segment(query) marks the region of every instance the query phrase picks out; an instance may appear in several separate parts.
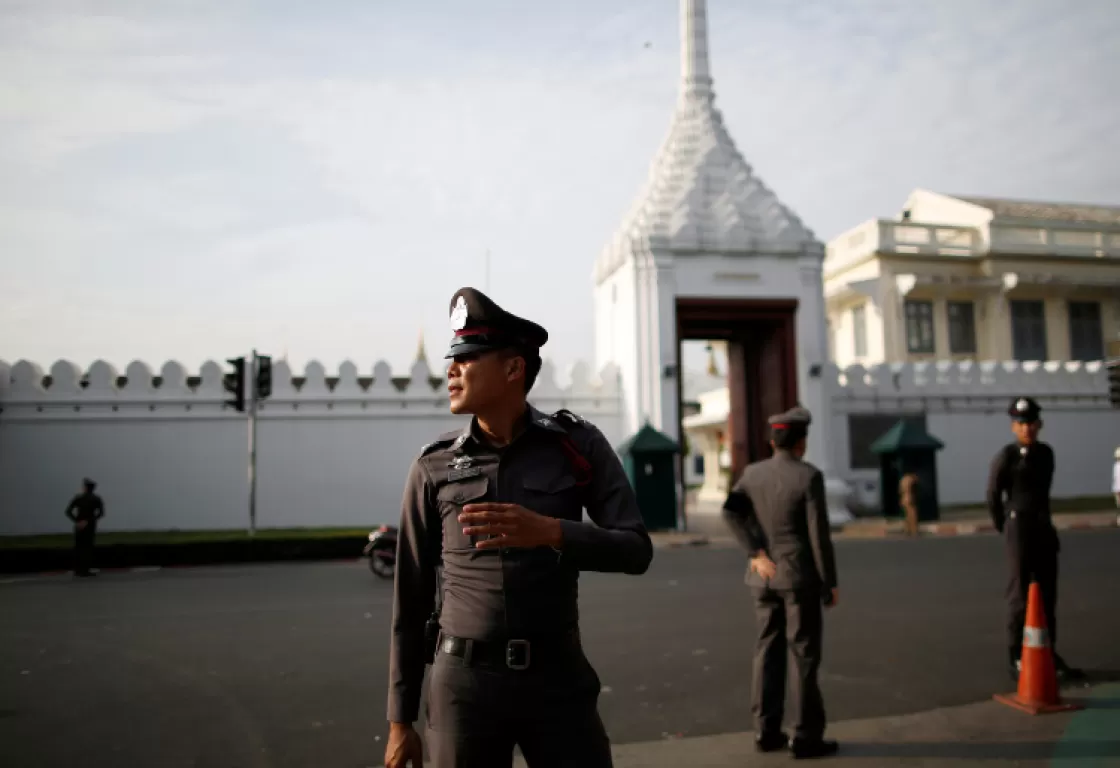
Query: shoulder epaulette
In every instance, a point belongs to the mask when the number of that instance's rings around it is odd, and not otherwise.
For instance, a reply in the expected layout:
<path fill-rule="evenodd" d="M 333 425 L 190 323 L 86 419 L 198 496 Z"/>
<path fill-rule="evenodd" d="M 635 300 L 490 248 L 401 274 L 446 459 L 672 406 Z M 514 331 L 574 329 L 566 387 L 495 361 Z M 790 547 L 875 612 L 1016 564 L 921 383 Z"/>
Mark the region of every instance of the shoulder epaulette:
<path fill-rule="evenodd" d="M 460 435 L 460 431 L 455 431 L 441 435 L 435 440 L 423 446 L 418 456 L 422 457 L 439 447 L 449 445 Z"/>
<path fill-rule="evenodd" d="M 570 424 L 578 426 L 587 426 L 591 423 L 567 409 L 561 409 L 552 414 L 552 418 L 567 422 Z"/>

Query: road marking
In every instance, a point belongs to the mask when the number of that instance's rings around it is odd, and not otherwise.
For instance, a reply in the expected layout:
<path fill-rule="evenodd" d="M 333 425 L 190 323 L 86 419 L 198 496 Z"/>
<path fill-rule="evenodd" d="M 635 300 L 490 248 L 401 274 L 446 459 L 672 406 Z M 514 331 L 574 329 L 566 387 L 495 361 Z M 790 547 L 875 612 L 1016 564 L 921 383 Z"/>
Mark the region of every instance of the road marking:
<path fill-rule="evenodd" d="M 1054 768 L 1089 768 L 1096 766 L 1116 765 L 1120 754 L 1116 736 L 1120 731 L 1120 682 L 1096 686 L 1091 690 L 1086 690 L 1084 701 L 1086 708 L 1072 716 L 1061 738 L 1055 747 L 1051 764 Z"/>

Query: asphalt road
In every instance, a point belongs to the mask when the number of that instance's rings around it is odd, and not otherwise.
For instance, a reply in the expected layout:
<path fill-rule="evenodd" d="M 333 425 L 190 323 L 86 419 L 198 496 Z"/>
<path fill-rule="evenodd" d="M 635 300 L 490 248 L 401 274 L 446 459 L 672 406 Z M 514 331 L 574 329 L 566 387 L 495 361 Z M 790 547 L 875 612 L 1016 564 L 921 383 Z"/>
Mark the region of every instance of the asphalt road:
<path fill-rule="evenodd" d="M 353 767 L 379 765 L 383 743 L 390 584 L 375 580 L 360 562 L 170 570 L 75 581 L 64 577 L 0 584 L 0 765 L 27 768 L 213 767 L 280 768 L 314 765 Z M 988 699 L 1011 686 L 1004 670 L 1003 554 L 999 538 L 982 536 L 939 539 L 837 542 L 842 598 L 827 620 L 822 684 L 832 720 L 902 714 Z M 743 577 L 744 556 L 734 549 L 660 550 L 645 577 L 586 574 L 582 586 L 584 640 L 603 681 L 602 711 L 615 743 L 750 730 L 748 696 L 754 625 Z M 1114 680 L 1120 667 L 1120 531 L 1063 533 L 1059 648 L 1070 661 Z"/>

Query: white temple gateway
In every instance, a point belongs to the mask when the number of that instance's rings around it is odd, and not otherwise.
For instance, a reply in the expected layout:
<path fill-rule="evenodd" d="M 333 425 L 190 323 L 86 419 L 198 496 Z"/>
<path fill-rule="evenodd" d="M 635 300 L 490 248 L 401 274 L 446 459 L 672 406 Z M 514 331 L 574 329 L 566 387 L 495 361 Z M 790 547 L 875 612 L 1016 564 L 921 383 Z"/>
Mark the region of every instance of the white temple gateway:
<path fill-rule="evenodd" d="M 754 173 L 733 142 L 716 107 L 708 53 L 705 0 L 681 0 L 681 78 L 679 98 L 668 133 L 652 165 L 646 186 L 595 265 L 596 368 L 613 361 L 620 368 L 624 430 L 633 433 L 646 422 L 680 441 L 681 342 L 686 339 L 717 339 L 727 343 L 730 399 L 731 472 L 766 456 L 767 416 L 801 402 L 813 415 L 807 458 L 828 476 L 830 514 L 837 523 L 848 519 L 845 484 L 834 476 L 830 452 L 830 398 L 822 375 L 828 354 L 821 270 L 826 248 Z"/>

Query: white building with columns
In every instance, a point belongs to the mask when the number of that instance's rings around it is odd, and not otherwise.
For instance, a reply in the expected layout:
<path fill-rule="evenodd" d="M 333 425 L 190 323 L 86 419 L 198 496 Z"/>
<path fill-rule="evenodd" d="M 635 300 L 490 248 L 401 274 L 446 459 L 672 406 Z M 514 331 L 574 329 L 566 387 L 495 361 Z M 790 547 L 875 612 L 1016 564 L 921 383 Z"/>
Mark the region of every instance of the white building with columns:
<path fill-rule="evenodd" d="M 824 279 L 833 359 L 839 366 L 948 360 L 1089 361 L 1106 358 L 1109 343 L 1120 339 L 1120 206 L 1080 205 L 945 195 L 917 188 L 894 217 L 868 220 L 834 238 L 828 245 Z"/>
<path fill-rule="evenodd" d="M 647 181 L 613 238 L 602 251 L 594 267 L 594 298 L 597 368 L 612 361 L 620 368 L 624 426 L 634 432 L 646 421 L 675 439 L 680 440 L 678 333 L 677 302 L 682 298 L 761 300 L 787 299 L 796 302 L 796 398 L 815 415 L 806 456 L 832 479 L 830 506 L 836 519 L 844 519 L 843 484 L 834 478 L 830 454 L 830 405 L 819 371 L 829 361 L 821 270 L 826 248 L 792 210 L 767 187 L 737 149 L 716 107 L 708 44 L 705 0 L 681 0 L 681 77 L 679 95 L 666 137 L 652 164 Z"/>

